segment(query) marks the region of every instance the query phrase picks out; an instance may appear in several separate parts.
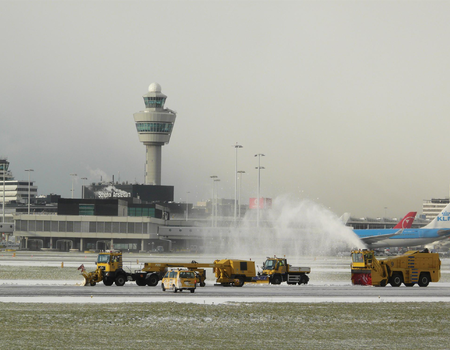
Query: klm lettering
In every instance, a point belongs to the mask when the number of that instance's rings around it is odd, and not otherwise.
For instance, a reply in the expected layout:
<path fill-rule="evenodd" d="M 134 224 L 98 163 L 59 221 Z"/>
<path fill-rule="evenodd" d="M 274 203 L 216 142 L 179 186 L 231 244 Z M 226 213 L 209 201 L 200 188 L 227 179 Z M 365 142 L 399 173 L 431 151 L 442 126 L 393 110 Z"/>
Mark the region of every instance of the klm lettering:
<path fill-rule="evenodd" d="M 439 216 L 437 217 L 437 221 L 443 221 L 447 222 L 450 221 L 450 212 L 446 212 L 448 211 L 444 212 Z"/>

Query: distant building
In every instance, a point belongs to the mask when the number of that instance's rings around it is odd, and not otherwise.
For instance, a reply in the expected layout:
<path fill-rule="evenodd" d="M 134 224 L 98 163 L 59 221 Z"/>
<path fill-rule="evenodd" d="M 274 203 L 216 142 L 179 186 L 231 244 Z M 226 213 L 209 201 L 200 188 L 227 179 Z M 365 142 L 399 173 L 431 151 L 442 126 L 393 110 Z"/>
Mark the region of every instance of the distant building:
<path fill-rule="evenodd" d="M 424 200 L 423 203 L 423 214 L 427 220 L 432 220 L 439 215 L 440 212 L 450 203 L 450 199 L 449 198 L 446 198 L 442 199 L 438 199 Z"/>
<path fill-rule="evenodd" d="M 9 162 L 3 157 L 0 161 L 0 201 L 5 203 L 28 204 L 29 200 L 28 197 L 30 193 L 30 198 L 32 204 L 37 194 L 37 188 L 32 181 L 21 181 L 15 180 L 9 168 Z"/>
<path fill-rule="evenodd" d="M 98 216 L 121 217 L 125 217 L 129 216 L 134 217 L 150 217 L 167 220 L 170 220 L 170 213 L 169 209 L 157 204 L 144 204 L 138 201 L 132 199 L 126 200 L 114 198 L 112 199 L 69 199 L 61 198 L 58 202 L 58 206 L 57 215 L 63 215 L 86 216 Z"/>
<path fill-rule="evenodd" d="M 82 197 L 86 199 L 120 199 L 135 198 L 149 203 L 158 202 L 173 202 L 174 198 L 174 186 L 149 185 L 120 183 L 99 183 L 87 186 L 83 186 L 82 191 Z"/>

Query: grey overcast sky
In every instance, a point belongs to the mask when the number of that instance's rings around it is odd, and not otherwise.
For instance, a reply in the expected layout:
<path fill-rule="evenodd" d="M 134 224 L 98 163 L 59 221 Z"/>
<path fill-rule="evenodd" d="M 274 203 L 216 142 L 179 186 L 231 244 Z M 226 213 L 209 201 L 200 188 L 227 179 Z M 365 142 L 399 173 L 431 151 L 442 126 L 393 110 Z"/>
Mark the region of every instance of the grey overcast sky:
<path fill-rule="evenodd" d="M 71 173 L 77 173 L 75 196 L 80 196 L 82 176 L 98 183 L 99 178 L 142 183 L 144 179 L 145 148 L 138 139 L 132 114 L 144 109 L 143 96 L 152 82 L 158 82 L 167 96 L 166 107 L 178 112 L 170 144 L 163 147 L 162 184 L 175 186 L 175 200 L 195 202 L 211 198 L 211 174 L 220 177 L 219 197 L 234 198 L 235 142 L 244 146 L 238 153 L 238 170 L 247 171 L 242 181 L 242 201 L 257 195 L 257 152 L 266 154 L 261 160 L 261 195 L 272 198 L 286 194 L 319 202 L 339 215 L 348 211 L 354 216 L 402 216 L 413 209 L 421 213 L 422 199 L 448 197 L 450 181 L 450 162 L 444 151 L 448 148 L 450 125 L 450 1 L 69 1 L 0 1 L 1 69 L 0 90 L 1 102 L 0 155 L 8 157 L 15 179 L 27 180 L 25 169 L 32 168 L 39 194 L 55 193 L 70 197 Z"/>

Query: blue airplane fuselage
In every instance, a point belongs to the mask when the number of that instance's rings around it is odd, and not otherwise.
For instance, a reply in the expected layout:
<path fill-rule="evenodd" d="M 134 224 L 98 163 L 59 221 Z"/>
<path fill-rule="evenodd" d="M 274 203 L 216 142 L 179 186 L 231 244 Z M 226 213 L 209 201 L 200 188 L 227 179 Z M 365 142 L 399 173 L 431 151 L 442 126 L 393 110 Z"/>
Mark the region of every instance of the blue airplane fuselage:
<path fill-rule="evenodd" d="M 400 230 L 396 229 L 359 229 L 353 230 L 358 236 L 359 238 L 363 240 L 368 237 L 374 237 L 380 235 L 387 235 L 392 234 L 393 236 L 370 243 L 365 243 L 371 248 L 403 247 L 422 245 L 428 244 L 445 238 L 450 235 L 450 230 L 436 229 L 411 228 L 409 229 L 404 229 L 400 234 L 394 235 Z"/>

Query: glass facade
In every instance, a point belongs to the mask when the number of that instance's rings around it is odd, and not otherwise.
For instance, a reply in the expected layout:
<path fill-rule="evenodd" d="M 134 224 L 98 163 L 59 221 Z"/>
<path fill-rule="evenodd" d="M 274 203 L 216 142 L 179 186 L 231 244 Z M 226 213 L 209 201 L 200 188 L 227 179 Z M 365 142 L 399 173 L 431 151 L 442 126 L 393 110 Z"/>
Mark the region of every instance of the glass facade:
<path fill-rule="evenodd" d="M 93 216 L 94 214 L 94 209 L 95 205 L 93 204 L 79 204 L 79 215 L 88 215 Z"/>
<path fill-rule="evenodd" d="M 155 208 L 137 208 L 129 207 L 128 210 L 128 216 L 141 217 L 141 216 L 150 217 L 155 217 Z"/>
<path fill-rule="evenodd" d="M 81 232 L 98 233 L 147 233 L 148 227 L 148 223 L 115 222 L 113 223 L 109 222 L 83 221 L 56 221 L 24 220 L 16 220 L 16 227 L 18 231 L 54 232 L 72 232 L 77 233 Z"/>
<path fill-rule="evenodd" d="M 144 101 L 146 108 L 162 108 L 164 107 L 165 99 L 167 98 L 161 97 L 144 97 Z"/>
<path fill-rule="evenodd" d="M 146 122 L 140 122 L 136 123 L 137 132 L 143 132 L 162 133 L 169 133 L 172 131 L 173 125 L 172 123 L 166 123 Z"/>

